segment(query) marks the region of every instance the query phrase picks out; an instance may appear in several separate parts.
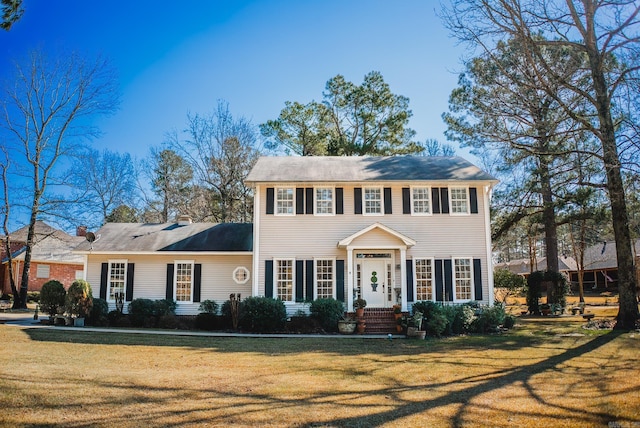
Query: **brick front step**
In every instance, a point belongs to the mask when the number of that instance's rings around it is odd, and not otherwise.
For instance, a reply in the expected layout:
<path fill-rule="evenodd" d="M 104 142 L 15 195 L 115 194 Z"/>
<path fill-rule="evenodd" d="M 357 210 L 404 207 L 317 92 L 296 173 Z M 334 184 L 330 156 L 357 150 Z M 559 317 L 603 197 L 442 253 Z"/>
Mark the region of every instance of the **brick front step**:
<path fill-rule="evenodd" d="M 364 318 L 366 325 L 365 334 L 389 334 L 387 333 L 397 334 L 396 324 L 397 324 L 392 308 L 365 308 L 364 313 Z M 347 316 L 355 318 L 355 312 L 347 313 Z"/>

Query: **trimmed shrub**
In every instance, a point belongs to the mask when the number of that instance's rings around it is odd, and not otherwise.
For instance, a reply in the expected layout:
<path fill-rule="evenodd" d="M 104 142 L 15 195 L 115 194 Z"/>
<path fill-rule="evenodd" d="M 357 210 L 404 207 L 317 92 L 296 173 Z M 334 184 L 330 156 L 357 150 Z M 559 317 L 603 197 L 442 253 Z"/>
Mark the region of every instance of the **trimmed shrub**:
<path fill-rule="evenodd" d="M 218 308 L 219 306 L 217 302 L 213 300 L 205 300 L 200 303 L 199 307 L 199 311 L 205 313 L 214 314 L 214 315 L 218 313 Z"/>
<path fill-rule="evenodd" d="M 62 283 L 56 280 L 51 280 L 43 284 L 40 295 L 40 307 L 43 312 L 48 314 L 53 317 L 65 306 L 65 298 L 66 292 Z"/>
<path fill-rule="evenodd" d="M 73 316 L 84 318 L 89 316 L 93 305 L 93 298 L 90 284 L 86 281 L 82 279 L 76 279 L 71 285 L 67 291 L 65 301 L 65 308 L 67 312 Z"/>
<path fill-rule="evenodd" d="M 239 325 L 245 330 L 253 332 L 274 332 L 283 330 L 286 322 L 286 309 L 284 304 L 281 300 L 265 297 L 249 297 L 244 299 L 240 314 Z"/>
<path fill-rule="evenodd" d="M 40 292 L 38 291 L 31 291 L 27 293 L 27 302 L 35 303 L 39 303 L 40 297 Z"/>
<path fill-rule="evenodd" d="M 462 305 L 446 306 L 442 308 L 442 312 L 447 318 L 448 324 L 444 333 L 446 335 L 457 335 L 469 332 L 472 324 L 475 318 L 475 312 L 474 308 L 467 304 Z"/>
<path fill-rule="evenodd" d="M 425 327 L 426 331 L 429 336 L 441 337 L 446 330 L 449 323 L 447 317 L 444 313 L 440 312 L 432 312 L 431 317 L 426 320 Z"/>
<path fill-rule="evenodd" d="M 104 326 L 108 325 L 109 321 L 108 317 L 109 311 L 108 301 L 100 298 L 93 298 L 93 303 L 91 311 L 86 321 L 88 325 L 97 326 Z"/>
<path fill-rule="evenodd" d="M 181 328 L 181 324 L 176 315 L 172 314 L 165 314 L 158 317 L 158 327 L 162 329 L 173 329 L 173 330 Z"/>
<path fill-rule="evenodd" d="M 154 317 L 156 309 L 156 305 L 154 301 L 149 299 L 139 298 L 134 300 L 128 305 L 128 310 L 131 324 L 136 327 L 141 327 L 149 324 L 149 320 Z M 152 321 L 155 323 L 155 320 Z"/>
<path fill-rule="evenodd" d="M 200 312 L 196 317 L 195 321 L 195 325 L 197 329 L 210 331 L 218 329 L 219 323 L 219 317 L 213 313 L 207 312 Z"/>
<path fill-rule="evenodd" d="M 418 301 L 413 304 L 412 309 L 413 314 L 417 311 L 421 312 L 426 319 L 430 318 L 435 314 L 442 313 L 442 307 L 441 305 L 431 301 Z"/>
<path fill-rule="evenodd" d="M 509 329 L 513 328 L 516 320 L 514 316 L 510 315 L 506 315 L 504 320 L 503 327 Z"/>
<path fill-rule="evenodd" d="M 154 308 L 153 315 L 157 317 L 161 317 L 167 315 L 175 315 L 177 305 L 175 301 L 168 299 L 158 300 L 154 301 Z"/>
<path fill-rule="evenodd" d="M 311 303 L 310 308 L 311 315 L 318 321 L 323 329 L 328 332 L 336 332 L 338 327 L 337 325 L 339 320 L 343 318 L 345 310 L 343 302 L 332 298 L 320 298 L 322 299 L 317 299 Z"/>
<path fill-rule="evenodd" d="M 480 333 L 485 333 L 497 330 L 499 326 L 503 325 L 506 315 L 505 308 L 501 305 L 493 305 L 495 306 L 482 308 L 480 313 L 474 321 L 473 324 L 473 331 Z"/>

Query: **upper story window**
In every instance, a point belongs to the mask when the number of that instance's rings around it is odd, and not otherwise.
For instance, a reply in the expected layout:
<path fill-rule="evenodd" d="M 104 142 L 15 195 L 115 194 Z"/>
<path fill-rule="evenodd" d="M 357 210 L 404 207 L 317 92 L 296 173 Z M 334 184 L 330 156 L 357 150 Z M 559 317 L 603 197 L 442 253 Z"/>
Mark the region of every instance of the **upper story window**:
<path fill-rule="evenodd" d="M 415 259 L 414 262 L 415 266 L 414 270 L 415 274 L 416 294 L 416 301 L 430 301 L 434 300 L 433 285 L 433 261 L 430 259 Z"/>
<path fill-rule="evenodd" d="M 174 290 L 176 302 L 192 302 L 193 278 L 193 261 L 176 261 L 175 264 Z"/>
<path fill-rule="evenodd" d="M 315 189 L 315 215 L 334 215 L 334 189 L 329 187 L 319 187 Z"/>
<path fill-rule="evenodd" d="M 413 187 L 411 190 L 411 196 L 412 214 L 422 215 L 426 215 L 431 214 L 431 189 L 428 187 Z"/>
<path fill-rule="evenodd" d="M 383 209 L 382 188 L 378 187 L 364 187 L 363 190 L 363 214 L 367 215 L 374 215 L 383 214 Z"/>
<path fill-rule="evenodd" d="M 123 293 L 124 296 L 127 270 L 127 260 L 109 260 L 108 285 L 108 290 L 107 297 L 109 301 L 115 301 L 116 299 L 117 293 Z"/>
<path fill-rule="evenodd" d="M 466 301 L 472 299 L 472 259 L 460 258 L 458 259 L 454 259 L 454 292 L 455 296 L 454 300 L 459 301 L 463 300 Z"/>
<path fill-rule="evenodd" d="M 295 193 L 293 188 L 276 188 L 276 214 L 281 215 L 294 215 L 295 201 Z"/>
<path fill-rule="evenodd" d="M 450 196 L 451 210 L 451 214 L 469 214 L 468 191 L 467 187 L 451 187 L 449 191 Z"/>
<path fill-rule="evenodd" d="M 294 301 L 294 294 L 293 290 L 294 278 L 294 260 L 290 259 L 280 259 L 276 261 L 275 277 L 276 293 L 277 293 L 276 297 L 283 301 L 288 302 Z"/>

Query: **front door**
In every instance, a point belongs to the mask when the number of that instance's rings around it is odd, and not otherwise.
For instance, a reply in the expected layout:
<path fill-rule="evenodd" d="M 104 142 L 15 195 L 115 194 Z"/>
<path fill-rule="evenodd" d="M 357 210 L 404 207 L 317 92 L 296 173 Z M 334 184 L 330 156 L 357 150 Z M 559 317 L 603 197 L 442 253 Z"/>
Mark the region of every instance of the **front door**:
<path fill-rule="evenodd" d="M 355 283 L 360 292 L 359 295 L 367 301 L 367 307 L 378 308 L 391 307 L 392 294 L 392 260 L 390 254 L 359 254 L 356 260 L 357 265 L 356 274 L 360 277 L 357 277 Z"/>

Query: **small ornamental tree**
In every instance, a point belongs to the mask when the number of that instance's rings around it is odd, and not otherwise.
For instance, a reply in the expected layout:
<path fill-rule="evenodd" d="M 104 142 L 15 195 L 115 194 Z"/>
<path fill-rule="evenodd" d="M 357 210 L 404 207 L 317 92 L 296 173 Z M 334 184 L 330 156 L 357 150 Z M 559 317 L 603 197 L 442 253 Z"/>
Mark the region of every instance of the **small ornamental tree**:
<path fill-rule="evenodd" d="M 65 304 L 65 290 L 63 284 L 56 280 L 51 280 L 43 284 L 40 295 L 40 307 L 43 312 L 48 314 L 53 318 Z"/>
<path fill-rule="evenodd" d="M 89 316 L 90 313 L 93 306 L 93 299 L 91 287 L 88 282 L 82 279 L 77 279 L 72 283 L 67 292 L 65 302 L 65 308 L 68 313 L 75 317 L 82 318 Z"/>

